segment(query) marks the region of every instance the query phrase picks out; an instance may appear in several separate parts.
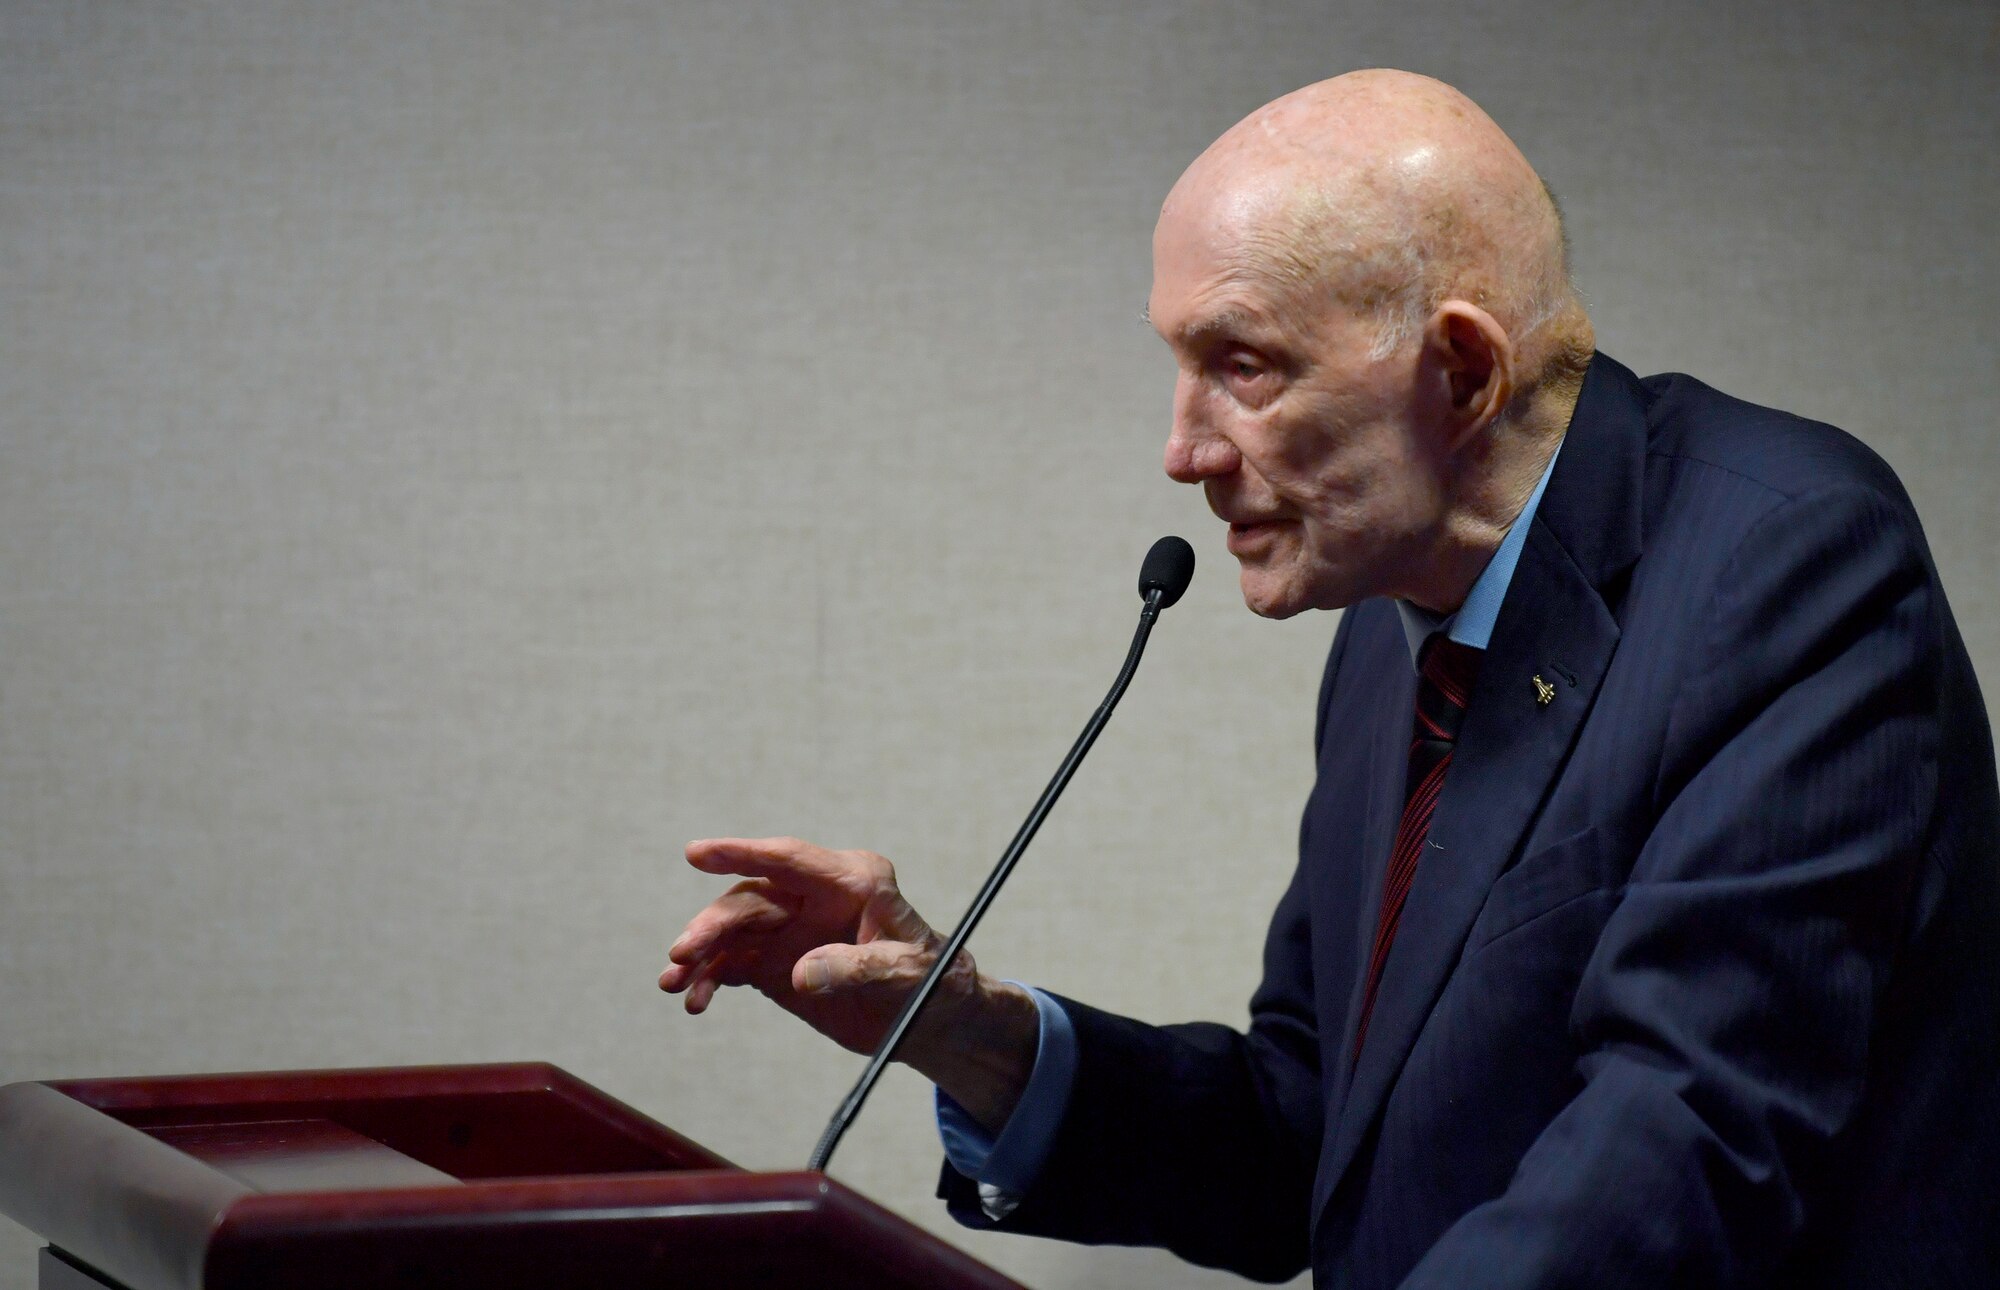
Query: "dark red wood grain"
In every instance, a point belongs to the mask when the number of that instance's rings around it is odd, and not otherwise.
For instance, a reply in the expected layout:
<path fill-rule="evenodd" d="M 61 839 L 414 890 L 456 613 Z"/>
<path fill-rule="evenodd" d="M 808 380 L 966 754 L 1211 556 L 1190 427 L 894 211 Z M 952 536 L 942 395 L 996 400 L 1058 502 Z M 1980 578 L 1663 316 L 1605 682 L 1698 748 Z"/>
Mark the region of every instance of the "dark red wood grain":
<path fill-rule="evenodd" d="M 135 1128 L 273 1120 L 324 1119 L 368 1137 L 446 1174 L 465 1180 L 559 1174 L 729 1168 L 722 1158 L 550 1064 L 518 1064 L 180 1076 L 58 1082 L 52 1087 Z"/>
<path fill-rule="evenodd" d="M 625 1175 L 487 1183 L 441 1208 L 432 1192 L 415 1189 L 341 1195 L 265 1195 L 239 1201 L 215 1236 L 206 1283 L 210 1290 L 243 1290 L 280 1284 L 291 1290 L 337 1290 L 356 1285 L 445 1287 L 735 1286 L 812 1287 L 836 1290 L 1018 1289 L 1004 1278 L 821 1175 L 686 1171 L 669 1175 Z"/>
<path fill-rule="evenodd" d="M 323 1118 L 158 1126 L 145 1130 L 151 1136 L 260 1193 L 342 1190 L 369 1187 L 462 1185 L 462 1181 L 379 1142 Z"/>

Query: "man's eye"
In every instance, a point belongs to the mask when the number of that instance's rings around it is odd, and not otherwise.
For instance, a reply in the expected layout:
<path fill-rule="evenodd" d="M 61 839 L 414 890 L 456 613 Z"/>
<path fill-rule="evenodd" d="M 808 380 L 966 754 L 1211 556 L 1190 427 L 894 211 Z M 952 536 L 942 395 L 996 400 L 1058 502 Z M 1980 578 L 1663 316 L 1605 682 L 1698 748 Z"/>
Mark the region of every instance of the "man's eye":
<path fill-rule="evenodd" d="M 1210 361 L 1211 379 L 1240 401 L 1259 405 L 1270 396 L 1274 373 L 1256 355 L 1225 351 L 1215 354 Z"/>

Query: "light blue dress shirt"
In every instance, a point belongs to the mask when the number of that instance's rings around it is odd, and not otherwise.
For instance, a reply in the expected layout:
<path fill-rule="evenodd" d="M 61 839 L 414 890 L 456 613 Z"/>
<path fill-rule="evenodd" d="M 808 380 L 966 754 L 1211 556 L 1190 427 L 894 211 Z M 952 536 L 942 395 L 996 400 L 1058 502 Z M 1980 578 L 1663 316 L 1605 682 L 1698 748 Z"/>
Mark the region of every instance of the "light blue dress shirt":
<path fill-rule="evenodd" d="M 1070 1018 L 1050 995 L 1026 986 L 1034 1000 L 1039 1017 L 1037 1062 L 1015 1110 L 997 1138 L 987 1133 L 964 1108 L 939 1089 L 935 1092 L 936 1120 L 947 1157 L 956 1171 L 979 1182 L 982 1201 L 990 1217 L 1002 1218 L 1036 1178 L 1051 1149 L 1071 1092 L 1077 1063 L 1076 1039 Z M 1414 666 L 1424 641 L 1441 629 L 1451 640 L 1484 650 L 1488 645 L 1532 522 L 1560 452 L 1559 443 L 1533 492 L 1456 613 L 1440 617 L 1401 600 L 1396 602 Z"/>

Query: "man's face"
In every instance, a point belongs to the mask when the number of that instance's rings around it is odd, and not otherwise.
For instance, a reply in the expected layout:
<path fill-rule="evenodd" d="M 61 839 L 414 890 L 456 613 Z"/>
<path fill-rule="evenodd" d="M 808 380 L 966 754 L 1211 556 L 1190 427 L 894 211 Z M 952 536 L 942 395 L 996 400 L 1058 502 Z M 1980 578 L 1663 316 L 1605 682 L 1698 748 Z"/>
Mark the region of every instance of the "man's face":
<path fill-rule="evenodd" d="M 1443 516 L 1438 463 L 1428 457 L 1413 414 L 1414 357 L 1408 349 L 1381 361 L 1368 357 L 1374 329 L 1321 287 L 1282 281 L 1257 256 L 1264 239 L 1231 237 L 1223 222 L 1171 202 L 1156 231 L 1149 319 L 1174 352 L 1178 367 L 1166 472 L 1177 481 L 1202 484 L 1211 511 L 1230 524 L 1227 547 L 1239 559 L 1244 600 L 1259 615 L 1283 619 L 1308 608 L 1339 608 L 1377 594 L 1408 595 L 1419 585 L 1420 561 Z"/>

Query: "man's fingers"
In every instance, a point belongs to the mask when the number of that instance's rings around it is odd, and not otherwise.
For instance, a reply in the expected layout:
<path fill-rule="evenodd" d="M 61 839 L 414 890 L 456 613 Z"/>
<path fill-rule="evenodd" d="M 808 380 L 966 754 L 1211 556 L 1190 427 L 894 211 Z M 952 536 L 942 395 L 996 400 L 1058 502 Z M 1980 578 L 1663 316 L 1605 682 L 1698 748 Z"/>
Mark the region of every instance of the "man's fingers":
<path fill-rule="evenodd" d="M 789 905 L 773 897 L 761 880 L 746 880 L 698 914 L 668 950 L 669 963 L 659 977 L 659 987 L 670 994 L 687 990 L 720 958 L 730 941 L 741 941 L 744 934 L 770 932 L 783 926 L 793 912 Z"/>
<path fill-rule="evenodd" d="M 705 872 L 764 878 L 783 885 L 835 882 L 854 876 L 866 853 L 837 852 L 794 838 L 782 837 L 759 839 L 707 839 L 690 842 L 685 850 L 688 863 Z"/>
<path fill-rule="evenodd" d="M 706 1009 L 716 993 L 724 986 L 754 985 L 762 988 L 767 985 L 773 967 L 764 955 L 754 950 L 731 950 L 708 957 L 689 971 L 685 1005 L 690 1013 L 698 1014 Z M 780 982 L 784 980 L 784 969 L 778 966 L 777 971 Z"/>
<path fill-rule="evenodd" d="M 722 956 L 715 956 L 705 960 L 694 970 L 688 985 L 684 1005 L 686 1012 L 691 1015 L 698 1015 L 706 1010 L 720 984 L 718 976 L 723 960 Z"/>
<path fill-rule="evenodd" d="M 859 945 L 826 945 L 803 955 L 792 968 L 791 987 L 802 995 L 820 995 L 861 987 L 890 987 L 913 990 L 929 966 L 929 956 L 913 944 L 891 941 L 877 941 Z"/>
<path fill-rule="evenodd" d="M 737 884 L 695 916 L 670 948 L 667 955 L 672 963 L 693 965 L 714 946 L 732 935 L 747 932 L 768 932 L 782 927 L 796 911 L 796 901 L 775 890 L 764 880 L 754 879 Z"/>
<path fill-rule="evenodd" d="M 896 889 L 893 869 L 886 859 L 866 851 L 835 852 L 794 838 L 736 839 L 703 839 L 687 844 L 688 863 L 707 873 L 738 875 L 743 879 L 694 917 L 668 950 L 669 963 L 658 978 L 661 990 L 683 994 L 688 1013 L 704 1012 L 721 986 L 751 984 L 775 998 L 806 991 L 833 991 L 861 984 L 916 986 L 927 962 L 918 946 L 934 939 Z M 802 948 L 821 940 L 829 942 L 795 959 Z M 860 947 L 845 942 L 856 938 L 880 938 Z"/>

